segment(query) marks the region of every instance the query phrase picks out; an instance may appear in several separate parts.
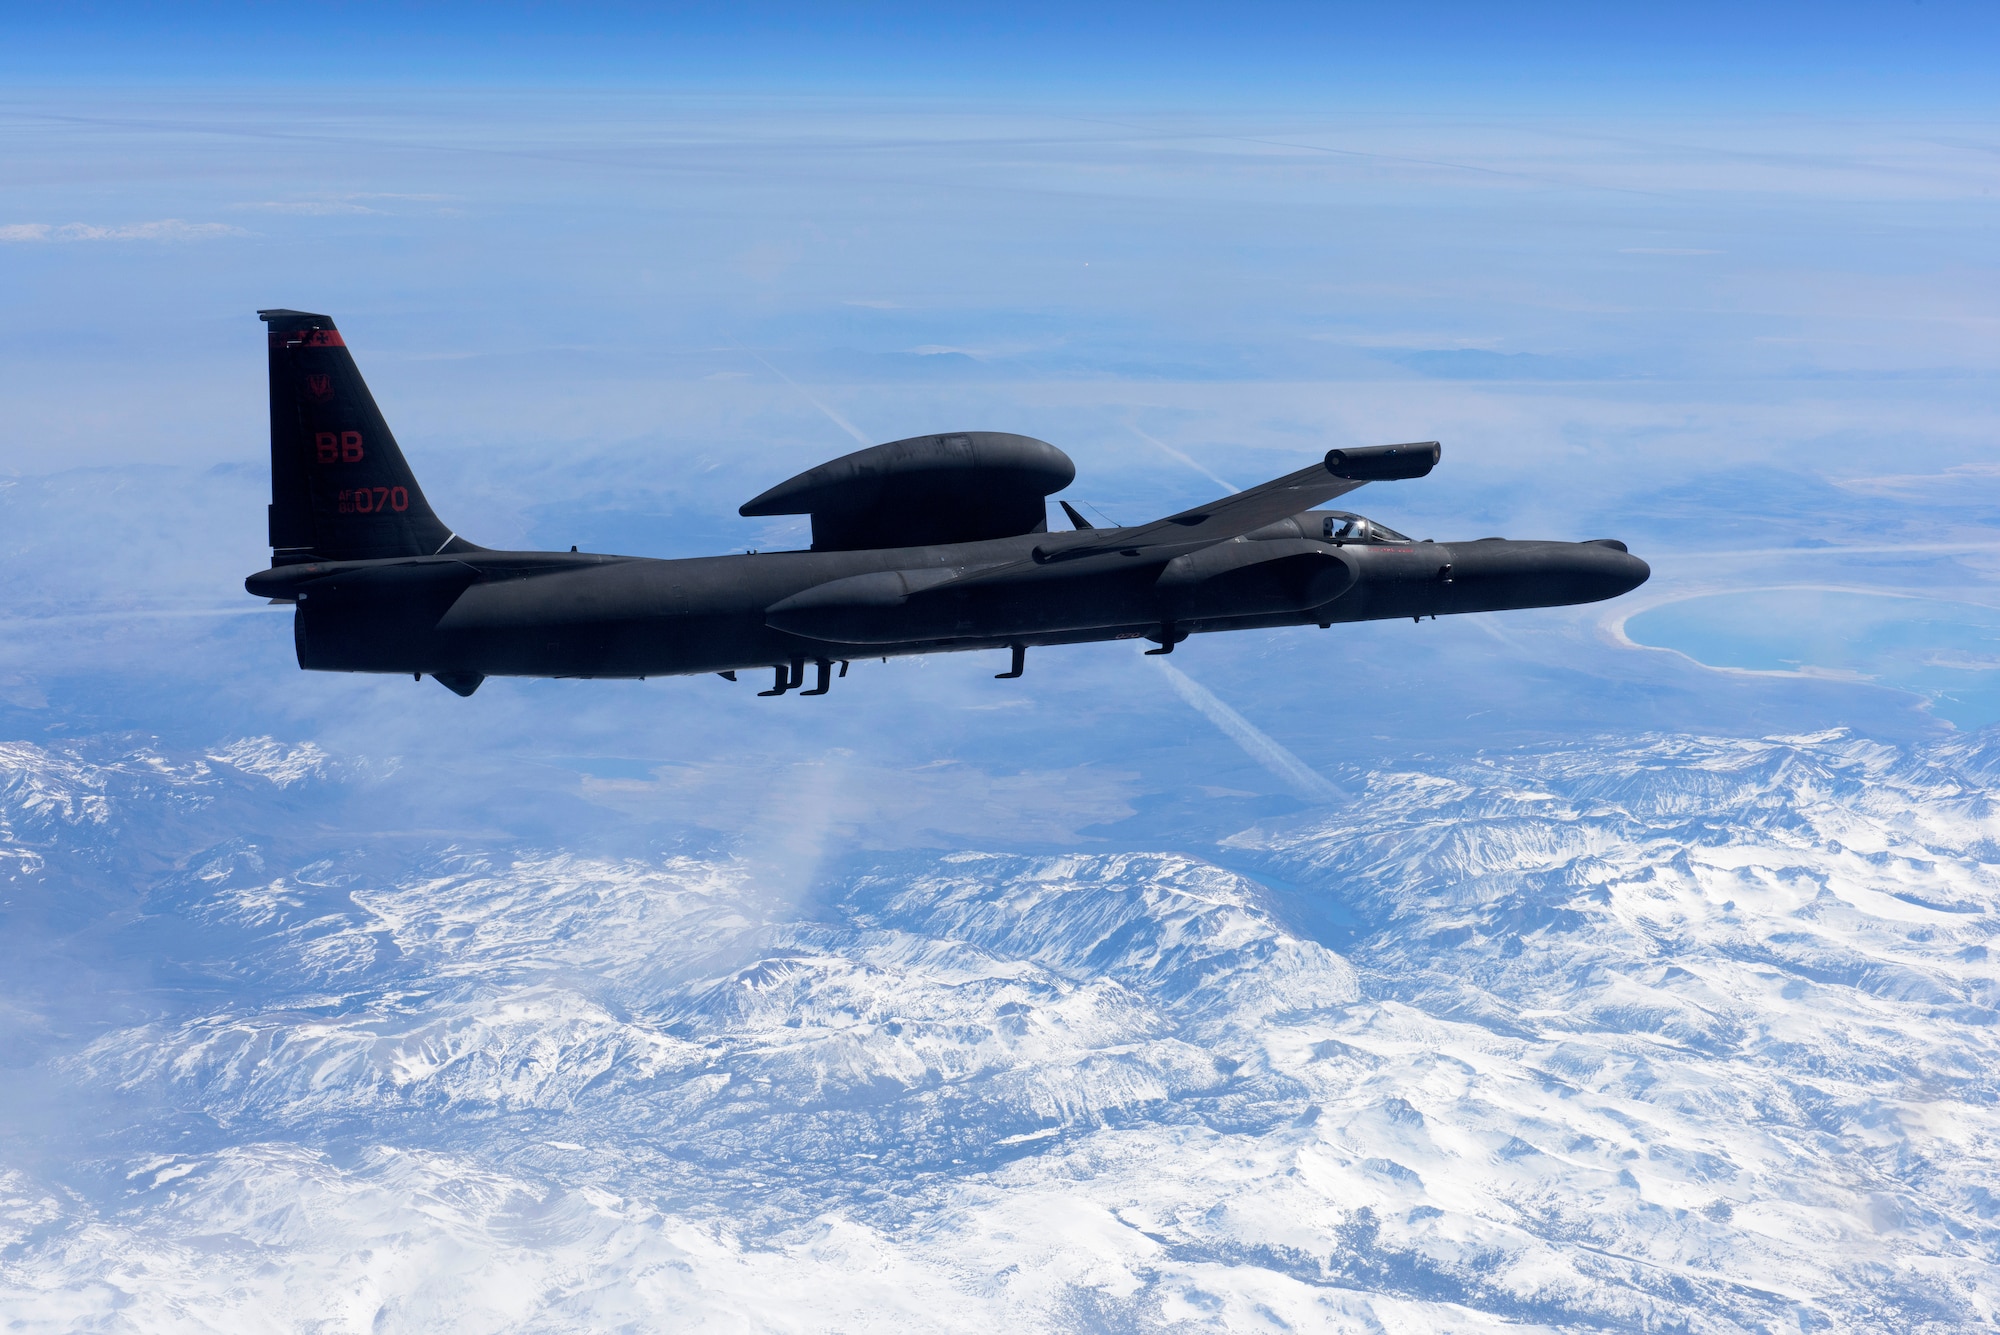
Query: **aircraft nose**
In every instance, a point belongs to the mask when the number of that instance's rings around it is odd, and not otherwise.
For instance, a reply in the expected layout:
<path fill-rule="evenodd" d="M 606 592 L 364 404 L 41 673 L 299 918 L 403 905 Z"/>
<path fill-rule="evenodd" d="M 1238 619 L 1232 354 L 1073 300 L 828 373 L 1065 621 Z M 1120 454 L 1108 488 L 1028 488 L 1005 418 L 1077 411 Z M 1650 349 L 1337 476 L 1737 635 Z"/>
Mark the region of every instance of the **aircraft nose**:
<path fill-rule="evenodd" d="M 1651 568 L 1645 561 L 1630 554 L 1624 543 L 1615 539 L 1599 539 L 1578 545 L 1597 549 L 1589 559 L 1591 580 L 1601 590 L 1593 596 L 1600 599 L 1619 596 L 1645 583 L 1650 578 Z"/>
<path fill-rule="evenodd" d="M 1627 569 L 1625 577 L 1627 582 L 1621 592 L 1627 592 L 1649 581 L 1651 571 L 1650 565 L 1642 559 L 1627 553 L 1625 559 Z"/>

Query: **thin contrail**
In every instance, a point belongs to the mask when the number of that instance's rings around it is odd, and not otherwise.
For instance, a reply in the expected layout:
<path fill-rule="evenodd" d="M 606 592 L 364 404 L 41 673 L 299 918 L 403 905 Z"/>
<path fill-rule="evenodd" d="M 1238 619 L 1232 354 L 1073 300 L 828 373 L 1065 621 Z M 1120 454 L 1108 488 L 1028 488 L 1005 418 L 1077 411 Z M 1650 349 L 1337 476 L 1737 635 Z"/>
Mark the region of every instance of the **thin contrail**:
<path fill-rule="evenodd" d="M 25 616 L 0 619 L 0 630 L 24 629 L 53 624 L 124 623 L 136 620 L 152 620 L 236 616 L 257 614 L 268 610 L 267 602 L 237 607 L 154 609 L 56 613 L 43 616 Z"/>
<path fill-rule="evenodd" d="M 1155 661 L 1173 688 L 1188 704 L 1214 724 L 1256 762 L 1283 779 L 1309 799 L 1328 802 L 1340 799 L 1340 791 L 1280 743 L 1256 727 L 1200 684 L 1159 656 Z"/>
<path fill-rule="evenodd" d="M 1200 473 L 1232 494 L 1237 494 L 1240 489 L 1219 476 L 1188 455 L 1160 440 L 1133 424 L 1126 425 L 1138 436 L 1177 461 Z"/>
<path fill-rule="evenodd" d="M 760 354 L 750 349 L 744 349 L 754 358 L 860 443 L 865 446 L 874 443 L 842 415 L 822 402 Z"/>

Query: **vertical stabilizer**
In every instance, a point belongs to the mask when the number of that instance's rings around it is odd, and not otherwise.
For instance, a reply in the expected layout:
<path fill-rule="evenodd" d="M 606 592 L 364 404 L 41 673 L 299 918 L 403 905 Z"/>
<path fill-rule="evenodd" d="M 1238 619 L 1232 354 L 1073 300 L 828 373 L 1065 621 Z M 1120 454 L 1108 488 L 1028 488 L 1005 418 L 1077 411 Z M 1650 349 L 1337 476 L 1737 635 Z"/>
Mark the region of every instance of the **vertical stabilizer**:
<path fill-rule="evenodd" d="M 422 555 L 475 548 L 452 534 L 433 514 L 331 317 L 281 309 L 258 311 L 268 330 L 272 468 L 272 499 L 269 526 L 274 566 L 312 560 L 347 560 Z"/>

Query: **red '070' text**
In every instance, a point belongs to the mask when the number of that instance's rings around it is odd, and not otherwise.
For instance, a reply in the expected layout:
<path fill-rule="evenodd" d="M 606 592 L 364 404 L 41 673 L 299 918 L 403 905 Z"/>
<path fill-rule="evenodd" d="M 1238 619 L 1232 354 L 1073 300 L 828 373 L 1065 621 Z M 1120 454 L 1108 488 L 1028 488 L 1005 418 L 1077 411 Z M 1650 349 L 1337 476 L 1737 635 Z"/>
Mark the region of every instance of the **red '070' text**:
<path fill-rule="evenodd" d="M 384 512 L 402 512 L 408 509 L 409 499 L 407 489 L 401 486 L 378 486 L 370 488 L 343 489 L 338 494 L 338 512 L 342 514 L 364 514 Z"/>

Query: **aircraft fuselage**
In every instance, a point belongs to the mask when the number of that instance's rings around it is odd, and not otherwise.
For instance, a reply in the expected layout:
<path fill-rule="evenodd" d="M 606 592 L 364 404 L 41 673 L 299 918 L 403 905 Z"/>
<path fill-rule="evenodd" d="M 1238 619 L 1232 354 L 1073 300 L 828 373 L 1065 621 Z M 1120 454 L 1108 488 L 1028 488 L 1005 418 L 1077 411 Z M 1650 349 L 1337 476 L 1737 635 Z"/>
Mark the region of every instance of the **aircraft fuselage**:
<path fill-rule="evenodd" d="M 869 573 L 977 570 L 1080 544 L 1115 545 L 1119 530 L 1098 529 L 926 547 L 852 551 L 776 551 L 674 560 L 576 553 L 482 551 L 457 555 L 286 565 L 249 578 L 250 592 L 297 604 L 295 633 L 300 667 L 322 670 L 480 676 L 641 677 L 731 671 L 791 663 L 1141 638 L 1169 642 L 1191 633 L 1470 613 L 1597 601 L 1624 592 L 1646 579 L 1646 564 L 1607 542 L 1508 541 L 1315 544 L 1336 561 L 1334 597 L 1311 601 L 1333 586 L 1288 580 L 1269 557 L 1244 564 L 1233 584 L 1204 580 L 1183 596 L 1162 580 L 1167 563 L 1136 554 L 1129 567 L 1021 581 L 917 592 L 899 601 L 771 610 L 809 591 Z M 1244 558 L 1262 557 L 1262 543 L 1315 540 L 1250 536 Z"/>

